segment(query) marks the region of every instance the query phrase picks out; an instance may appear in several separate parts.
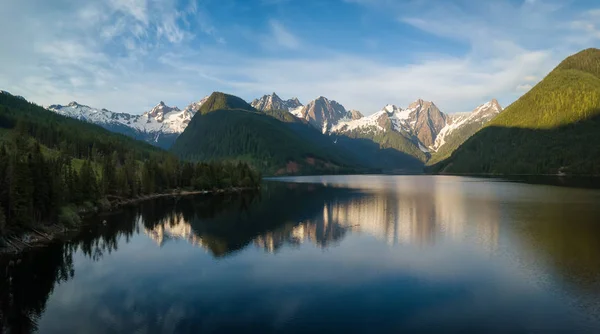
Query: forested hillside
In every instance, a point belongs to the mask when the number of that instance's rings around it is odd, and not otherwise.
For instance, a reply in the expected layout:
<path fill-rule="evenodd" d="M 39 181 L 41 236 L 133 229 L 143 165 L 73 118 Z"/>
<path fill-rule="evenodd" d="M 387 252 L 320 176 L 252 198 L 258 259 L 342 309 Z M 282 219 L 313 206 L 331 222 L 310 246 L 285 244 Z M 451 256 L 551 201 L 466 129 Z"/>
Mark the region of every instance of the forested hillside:
<path fill-rule="evenodd" d="M 111 201 L 131 198 L 178 189 L 206 189 L 236 187 L 257 187 L 261 177 L 246 164 L 200 164 L 181 162 L 174 156 L 150 145 L 106 130 L 98 126 L 61 116 L 9 94 L 1 93 L 0 98 L 0 236 L 15 233 L 45 224 L 61 223 L 65 225 L 76 225 L 79 221 L 78 212 L 109 207 Z"/>
<path fill-rule="evenodd" d="M 329 142 L 319 141 L 321 135 L 298 120 L 277 111 L 259 112 L 237 97 L 221 93 L 213 93 L 205 103 L 173 146 L 172 151 L 183 159 L 194 161 L 245 161 L 268 174 L 338 173 L 351 171 L 355 166 Z"/>
<path fill-rule="evenodd" d="M 600 174 L 600 49 L 588 49 L 567 58 L 531 90 L 511 105 L 485 127 L 466 142 L 447 159 L 432 167 L 432 172 L 457 173 L 532 174 Z"/>

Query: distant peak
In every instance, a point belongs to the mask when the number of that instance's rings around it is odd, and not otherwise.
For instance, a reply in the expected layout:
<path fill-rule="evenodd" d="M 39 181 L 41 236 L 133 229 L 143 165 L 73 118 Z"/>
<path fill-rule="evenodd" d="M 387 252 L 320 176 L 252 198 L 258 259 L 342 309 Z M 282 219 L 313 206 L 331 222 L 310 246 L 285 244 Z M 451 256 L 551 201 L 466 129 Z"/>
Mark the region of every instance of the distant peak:
<path fill-rule="evenodd" d="M 393 104 L 388 104 L 382 109 L 385 110 L 387 112 L 394 112 L 398 110 L 400 110 L 402 109 Z"/>
<path fill-rule="evenodd" d="M 160 101 L 158 105 L 159 106 L 165 106 L 165 103 L 162 101 Z"/>
<path fill-rule="evenodd" d="M 354 110 L 350 110 L 350 114 L 352 119 L 355 120 L 363 118 L 364 116 L 360 111 L 356 110 L 352 109 Z"/>
<path fill-rule="evenodd" d="M 501 110 L 502 110 L 502 108 L 500 104 L 497 99 L 496 100 L 495 98 L 490 101 L 491 105 Z"/>
<path fill-rule="evenodd" d="M 75 101 L 70 101 L 72 102 L 68 103 L 69 108 L 70 107 L 75 107 L 80 105 Z"/>

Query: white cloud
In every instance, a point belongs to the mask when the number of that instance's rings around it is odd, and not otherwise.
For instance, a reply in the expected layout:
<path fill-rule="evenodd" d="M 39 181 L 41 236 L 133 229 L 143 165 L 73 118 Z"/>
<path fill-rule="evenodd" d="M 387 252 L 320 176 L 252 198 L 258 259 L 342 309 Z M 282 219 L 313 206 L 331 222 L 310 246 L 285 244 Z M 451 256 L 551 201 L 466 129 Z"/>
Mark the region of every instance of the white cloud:
<path fill-rule="evenodd" d="M 534 87 L 530 84 L 522 84 L 517 86 L 517 90 L 522 92 L 526 92 L 530 90 L 530 89 Z"/>
<path fill-rule="evenodd" d="M 122 12 L 130 15 L 137 20 L 147 25 L 149 21 L 148 12 L 148 5 L 147 0 L 108 0 L 108 4 L 113 10 Z"/>
<path fill-rule="evenodd" d="M 286 29 L 283 24 L 282 24 L 276 20 L 270 20 L 270 26 L 272 35 L 272 39 L 270 39 L 266 42 L 275 42 L 279 46 L 294 50 L 300 48 L 301 44 L 300 40 Z"/>
<path fill-rule="evenodd" d="M 388 28 L 401 30 L 406 24 L 461 48 L 446 52 L 432 44 L 427 46 L 439 52 L 424 54 L 403 45 L 394 45 L 408 56 L 401 61 L 387 58 L 374 60 L 369 53 L 330 49 L 304 33 L 301 40 L 294 32 L 292 25 L 285 25 L 279 20 L 266 21 L 266 30 L 257 31 L 255 26 L 249 36 L 258 41 L 264 52 L 252 53 L 235 51 L 235 43 L 226 43 L 203 4 L 194 0 L 177 9 L 173 0 L 96 0 L 77 7 L 75 0 L 33 1 L 10 1 L 1 8 L 4 15 L 14 20 L 0 20 L 0 30 L 14 32 L 0 35 L 0 44 L 11 46 L 0 50 L 0 87 L 43 104 L 64 103 L 72 100 L 121 112 L 141 113 L 161 100 L 181 107 L 215 90 L 231 92 L 248 100 L 273 91 L 285 97 L 297 96 L 305 102 L 320 95 L 335 99 L 349 109 L 356 108 L 368 115 L 389 102 L 404 106 L 418 98 L 433 100 L 445 112 L 466 111 L 491 98 L 498 98 L 503 105 L 509 104 L 543 77 L 565 56 L 597 43 L 600 10 L 573 11 L 562 8 L 558 2 L 528 1 L 519 5 L 507 0 L 471 1 L 459 0 L 470 6 L 453 5 L 445 1 L 434 6 L 423 1 L 365 0 L 348 1 L 397 19 L 397 25 Z M 378 36 L 374 38 L 356 39 L 374 50 L 387 43 Z M 208 38 L 212 43 L 199 43 L 194 33 Z M 21 22 L 16 31 L 13 22 Z"/>

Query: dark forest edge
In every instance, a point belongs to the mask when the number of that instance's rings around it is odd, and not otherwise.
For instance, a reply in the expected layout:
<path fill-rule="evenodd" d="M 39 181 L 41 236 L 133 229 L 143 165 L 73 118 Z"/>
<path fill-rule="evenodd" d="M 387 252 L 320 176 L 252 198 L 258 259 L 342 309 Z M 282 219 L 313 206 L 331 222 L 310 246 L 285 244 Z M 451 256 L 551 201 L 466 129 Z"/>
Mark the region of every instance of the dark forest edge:
<path fill-rule="evenodd" d="M 0 250 L 20 249 L 32 244 L 31 240 L 51 239 L 51 234 L 81 226 L 82 216 L 109 210 L 118 205 L 165 195 L 181 195 L 197 192 L 232 191 L 260 187 L 261 174 L 245 163 L 218 162 L 202 163 L 185 162 L 166 152 L 122 135 L 115 134 L 94 125 L 57 115 L 17 97 L 0 93 Z"/>
<path fill-rule="evenodd" d="M 75 159 L 63 153 L 54 156 L 42 153 L 42 146 L 35 140 L 17 132 L 12 140 L 0 144 L 0 250 L 12 252 L 45 243 L 70 231 L 79 229 L 82 225 L 82 217 L 111 210 L 117 207 L 163 196 L 181 196 L 200 193 L 240 191 L 259 187 L 261 176 L 244 163 L 196 163 L 182 162 L 172 156 L 162 160 L 152 158 L 141 162 L 128 155 L 122 161 L 117 154 L 92 156 L 82 159 Z"/>

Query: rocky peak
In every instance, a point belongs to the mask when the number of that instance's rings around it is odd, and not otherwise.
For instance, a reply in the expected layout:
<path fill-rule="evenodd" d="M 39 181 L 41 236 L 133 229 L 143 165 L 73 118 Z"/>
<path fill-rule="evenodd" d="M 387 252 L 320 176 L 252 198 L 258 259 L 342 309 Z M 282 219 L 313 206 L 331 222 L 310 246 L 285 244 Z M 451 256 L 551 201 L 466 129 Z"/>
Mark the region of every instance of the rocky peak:
<path fill-rule="evenodd" d="M 349 111 L 352 120 L 357 120 L 362 118 L 365 116 L 359 111 L 354 109 Z"/>
<path fill-rule="evenodd" d="M 424 107 L 422 106 L 428 102 L 423 100 L 419 98 L 408 106 L 408 109 L 418 109 Z"/>
<path fill-rule="evenodd" d="M 498 114 L 504 110 L 502 108 L 496 99 L 492 99 L 492 100 L 486 103 L 479 106 L 470 113 L 470 117 L 478 119 L 482 121 L 487 121 L 494 117 Z"/>
<path fill-rule="evenodd" d="M 447 120 L 447 115 L 441 112 L 433 102 L 425 101 L 418 99 L 415 103 L 411 104 L 411 108 L 414 105 L 418 106 L 410 116 L 411 118 L 411 126 L 414 121 L 413 131 L 420 141 L 425 147 L 429 147 L 434 144 L 438 133 L 446 126 Z"/>
<path fill-rule="evenodd" d="M 393 114 L 397 112 L 401 112 L 403 110 L 395 105 L 389 104 L 382 109 L 382 110 L 389 114 Z"/>
<path fill-rule="evenodd" d="M 284 104 L 287 108 L 289 111 L 303 107 L 303 104 L 298 100 L 299 99 L 295 97 L 284 102 Z"/>
<path fill-rule="evenodd" d="M 304 105 L 299 101 L 300 100 L 296 97 L 293 97 L 293 98 L 286 101 L 290 108 L 296 108 Z"/>
<path fill-rule="evenodd" d="M 295 98 L 284 101 L 274 92 L 270 95 L 265 95 L 259 99 L 252 100 L 251 106 L 258 110 L 264 111 L 267 110 L 291 110 L 302 106 L 299 100 Z"/>
<path fill-rule="evenodd" d="M 333 100 L 330 100 L 323 96 L 319 96 L 318 98 L 312 101 L 302 108 L 297 114 L 297 116 L 308 121 L 312 125 L 316 128 L 326 132 L 333 126 L 343 119 L 351 119 L 352 114 L 345 109 L 342 105 Z"/>
<path fill-rule="evenodd" d="M 492 99 L 489 103 L 490 103 L 492 110 L 493 110 L 497 113 L 499 113 L 503 111 L 503 109 L 499 103 L 496 99 Z"/>
<path fill-rule="evenodd" d="M 283 110 L 285 109 L 283 100 L 275 93 L 270 94 L 272 95 L 265 95 L 259 99 L 255 99 L 251 104 L 255 109 L 263 111 L 266 110 Z"/>
<path fill-rule="evenodd" d="M 173 108 L 168 106 L 162 101 L 160 101 L 157 105 L 148 112 L 147 113 L 148 116 L 160 120 L 164 117 L 164 115 L 174 111 L 180 111 L 177 107 L 173 107 Z"/>

